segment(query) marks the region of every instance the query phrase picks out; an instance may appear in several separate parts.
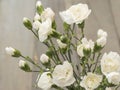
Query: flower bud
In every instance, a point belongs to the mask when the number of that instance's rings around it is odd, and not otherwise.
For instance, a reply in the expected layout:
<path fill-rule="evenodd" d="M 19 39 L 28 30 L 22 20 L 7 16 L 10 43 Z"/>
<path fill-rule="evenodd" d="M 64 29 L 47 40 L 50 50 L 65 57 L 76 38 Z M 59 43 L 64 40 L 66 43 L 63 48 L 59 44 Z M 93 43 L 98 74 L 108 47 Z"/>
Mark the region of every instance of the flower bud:
<path fill-rule="evenodd" d="M 29 19 L 25 17 L 23 19 L 23 23 L 26 28 L 30 30 L 32 30 L 32 25 Z"/>
<path fill-rule="evenodd" d="M 60 39 L 62 43 L 68 43 L 69 40 L 68 40 L 67 36 L 61 36 Z"/>
<path fill-rule="evenodd" d="M 106 37 L 102 37 L 98 39 L 97 40 L 97 45 L 102 47 L 105 46 L 105 45 L 107 41 Z"/>
<path fill-rule="evenodd" d="M 41 1 L 37 1 L 36 4 L 37 13 L 40 14 L 44 11 L 44 9 L 42 5 Z"/>
<path fill-rule="evenodd" d="M 36 4 L 36 8 L 41 6 L 42 5 L 41 1 L 37 1 Z"/>
<path fill-rule="evenodd" d="M 20 57 L 21 55 L 20 51 L 15 49 L 11 47 L 6 47 L 5 50 L 7 54 L 13 57 Z"/>
<path fill-rule="evenodd" d="M 40 62 L 41 60 L 42 64 L 45 64 L 49 62 L 49 58 L 46 54 L 42 54 L 40 57 Z"/>
<path fill-rule="evenodd" d="M 7 54 L 11 56 L 14 55 L 15 49 L 11 47 L 6 47 L 5 50 Z"/>
<path fill-rule="evenodd" d="M 61 48 L 66 48 L 67 46 L 67 44 L 60 41 L 62 40 L 58 39 L 57 40 L 58 46 Z"/>
<path fill-rule="evenodd" d="M 99 29 L 97 33 L 98 37 L 98 38 L 103 37 L 107 37 L 107 32 L 106 32 L 101 29 Z"/>
<path fill-rule="evenodd" d="M 19 61 L 19 66 L 22 70 L 26 72 L 30 72 L 31 70 L 29 66 L 26 61 L 22 60 Z"/>
<path fill-rule="evenodd" d="M 60 38 L 61 34 L 58 32 L 54 30 L 52 30 L 51 36 L 55 38 Z"/>

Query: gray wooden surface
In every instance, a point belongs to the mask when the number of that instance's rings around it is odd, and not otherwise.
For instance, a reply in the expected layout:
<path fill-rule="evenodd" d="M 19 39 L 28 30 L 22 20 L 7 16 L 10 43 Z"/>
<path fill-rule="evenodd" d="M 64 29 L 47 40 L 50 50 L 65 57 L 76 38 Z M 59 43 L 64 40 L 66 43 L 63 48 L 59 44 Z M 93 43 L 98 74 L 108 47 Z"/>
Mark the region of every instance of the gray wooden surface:
<path fill-rule="evenodd" d="M 24 55 L 28 55 L 32 57 L 38 56 L 42 53 L 44 52 L 44 46 L 39 43 L 29 31 L 23 27 L 22 23 L 22 19 L 24 16 L 32 18 L 34 14 L 35 6 L 35 0 L 0 0 L 0 90 L 39 90 L 32 87 L 37 76 L 36 74 L 25 73 L 18 68 L 18 60 L 10 57 L 9 56 L 5 54 L 4 48 L 7 46 L 11 46 L 21 50 L 22 51 Z M 92 12 L 87 21 L 86 20 L 85 32 L 88 37 L 88 38 L 92 38 L 94 41 L 97 36 L 96 35 L 98 29 L 101 28 L 107 31 L 109 36 L 108 37 L 108 42 L 106 47 L 105 48 L 106 52 L 112 51 L 116 51 L 120 53 L 120 0 L 42 0 L 44 6 L 46 7 L 50 7 L 57 13 L 56 16 L 59 31 L 61 31 L 61 22 L 62 22 L 58 14 L 58 12 L 63 10 L 67 8 L 73 4 L 76 4 L 81 2 L 83 3 L 87 3 L 92 10 Z"/>

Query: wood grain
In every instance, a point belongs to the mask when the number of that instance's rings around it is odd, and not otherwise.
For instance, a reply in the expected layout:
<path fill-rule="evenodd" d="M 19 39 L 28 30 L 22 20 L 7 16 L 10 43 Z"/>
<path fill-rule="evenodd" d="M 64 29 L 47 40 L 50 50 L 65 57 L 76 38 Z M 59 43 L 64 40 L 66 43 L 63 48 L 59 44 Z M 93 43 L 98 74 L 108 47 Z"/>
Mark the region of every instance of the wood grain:
<path fill-rule="evenodd" d="M 38 74 L 34 74 L 26 73 L 22 71 L 18 68 L 18 60 L 20 59 L 14 59 L 5 54 L 4 48 L 7 46 L 11 46 L 21 50 L 23 54 L 31 56 L 31 57 L 35 58 L 37 57 L 38 62 L 39 60 L 39 56 L 46 51 L 45 46 L 36 40 L 36 39 L 28 30 L 23 27 L 22 23 L 22 19 L 25 15 L 27 17 L 32 18 L 35 12 L 35 0 L 0 0 L 0 90 L 38 90 L 40 89 L 36 89 L 31 85 L 36 81 L 37 75 Z M 92 13 L 86 21 L 85 31 L 86 37 L 91 39 L 96 40 L 97 35 L 96 34 L 98 29 L 101 28 L 107 31 L 108 33 L 108 42 L 104 50 L 105 51 L 107 52 L 111 51 L 115 51 L 120 53 L 120 4 L 120 0 L 41 0 L 44 6 L 47 7 L 51 7 L 54 11 L 56 14 L 55 19 L 56 17 L 58 28 L 57 28 L 61 33 L 62 31 L 62 21 L 60 17 L 59 16 L 59 11 L 62 11 L 70 7 L 71 5 L 79 3 L 87 3 L 90 8 L 92 9 Z"/>

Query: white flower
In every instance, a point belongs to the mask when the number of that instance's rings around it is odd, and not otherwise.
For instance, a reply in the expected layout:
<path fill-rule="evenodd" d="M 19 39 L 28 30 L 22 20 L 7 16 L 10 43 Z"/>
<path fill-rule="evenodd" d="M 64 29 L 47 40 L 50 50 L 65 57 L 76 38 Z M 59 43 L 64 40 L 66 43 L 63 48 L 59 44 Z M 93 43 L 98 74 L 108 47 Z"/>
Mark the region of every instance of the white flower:
<path fill-rule="evenodd" d="M 84 56 L 83 49 L 89 50 L 90 48 L 92 52 L 94 48 L 94 42 L 91 40 L 88 41 L 85 37 L 84 39 L 83 37 L 82 42 L 81 44 L 77 46 L 77 52 L 79 56 L 83 57 Z"/>
<path fill-rule="evenodd" d="M 44 64 L 44 63 L 48 63 L 49 62 L 49 58 L 46 54 L 42 54 L 40 57 L 40 61 Z"/>
<path fill-rule="evenodd" d="M 40 26 L 41 23 L 37 20 L 33 22 L 33 29 L 38 30 Z"/>
<path fill-rule="evenodd" d="M 37 84 L 39 88 L 43 89 L 43 90 L 49 90 L 51 87 L 54 84 L 52 83 L 52 79 L 50 75 L 51 74 L 50 72 L 44 72 L 44 73 L 42 73 L 42 75 L 40 76 L 40 78 L 38 78 L 38 83 Z M 39 77 L 39 76 L 38 77 Z"/>
<path fill-rule="evenodd" d="M 102 46 L 101 47 L 105 46 L 107 41 L 106 37 L 102 37 L 98 39 L 97 38 L 97 42 L 96 40 L 98 46 Z"/>
<path fill-rule="evenodd" d="M 99 75 L 89 72 L 90 73 L 87 73 L 86 77 L 85 75 L 82 81 L 80 83 L 81 86 L 85 88 L 85 90 L 93 90 L 99 86 L 101 81 L 102 81 L 102 77 L 103 76 Z"/>
<path fill-rule="evenodd" d="M 53 83 L 60 87 L 63 87 L 68 86 L 74 83 L 75 79 L 73 76 L 73 69 L 71 64 L 67 61 L 66 61 L 62 64 L 64 65 L 57 65 L 54 70 L 52 75 L 53 77 Z"/>
<path fill-rule="evenodd" d="M 15 49 L 11 47 L 6 47 L 5 50 L 7 54 L 11 56 L 14 55 Z"/>
<path fill-rule="evenodd" d="M 119 72 L 120 70 L 120 57 L 118 53 L 114 52 L 109 52 L 108 54 L 106 53 L 104 54 L 101 60 L 101 70 L 104 75 L 106 75 L 112 72 Z"/>
<path fill-rule="evenodd" d="M 36 8 L 41 6 L 42 5 L 41 1 L 37 1 L 36 4 Z"/>
<path fill-rule="evenodd" d="M 37 12 L 34 17 L 34 21 L 40 20 L 41 18 L 39 14 Z"/>
<path fill-rule="evenodd" d="M 51 8 L 47 8 L 42 12 L 41 16 L 41 20 L 44 21 L 49 18 L 53 21 L 54 19 L 55 14 Z"/>
<path fill-rule="evenodd" d="M 42 42 L 43 42 L 48 38 L 48 34 L 49 36 L 52 32 L 52 28 L 51 27 L 52 23 L 51 19 L 48 18 L 48 19 L 40 24 L 39 31 L 38 32 L 39 36 L 39 40 Z"/>
<path fill-rule="evenodd" d="M 24 67 L 26 63 L 24 60 L 20 60 L 19 63 L 19 67 Z"/>
<path fill-rule="evenodd" d="M 66 44 L 62 42 L 60 41 L 62 40 L 57 39 L 58 46 L 61 48 L 66 48 L 67 44 Z"/>
<path fill-rule="evenodd" d="M 79 24 L 83 22 L 89 15 L 91 12 L 91 10 L 89 9 L 87 4 L 80 4 L 82 3 L 75 5 L 72 6 L 68 9 L 66 11 L 60 12 L 60 17 L 61 15 L 62 20 L 68 24 L 73 24 L 74 23 Z"/>
<path fill-rule="evenodd" d="M 111 72 L 110 74 L 106 75 L 107 78 L 109 83 L 111 83 L 117 85 L 120 83 L 120 73 L 116 72 Z"/>
<path fill-rule="evenodd" d="M 99 29 L 97 33 L 98 37 L 99 38 L 103 37 L 107 37 L 108 36 L 107 33 L 108 32 L 106 32 L 101 29 Z"/>
<path fill-rule="evenodd" d="M 104 90 L 113 90 L 109 87 L 105 87 L 107 88 Z"/>

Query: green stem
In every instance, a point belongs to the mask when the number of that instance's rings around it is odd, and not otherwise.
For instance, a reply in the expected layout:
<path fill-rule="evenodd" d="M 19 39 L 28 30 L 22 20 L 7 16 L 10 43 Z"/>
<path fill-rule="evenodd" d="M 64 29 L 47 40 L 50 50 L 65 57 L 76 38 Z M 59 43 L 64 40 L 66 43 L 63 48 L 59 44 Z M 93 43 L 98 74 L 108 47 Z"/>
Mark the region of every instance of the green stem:
<path fill-rule="evenodd" d="M 61 62 L 56 50 L 54 44 L 50 38 L 50 43 L 51 43 L 53 47 L 52 47 L 54 50 L 55 55 L 53 56 L 57 56 L 55 57 Z"/>
<path fill-rule="evenodd" d="M 28 61 L 40 69 L 42 68 L 31 59 L 31 58 L 23 56 L 22 54 L 21 57 Z"/>
<path fill-rule="evenodd" d="M 81 30 L 82 35 L 80 39 L 81 41 L 83 37 L 84 39 L 84 31 L 82 27 Z"/>
<path fill-rule="evenodd" d="M 39 39 L 38 35 L 31 29 L 32 33 L 36 36 L 37 39 Z"/>
<path fill-rule="evenodd" d="M 95 71 L 96 70 L 99 59 L 99 58 L 101 54 L 99 51 L 97 58 L 94 69 L 93 70 L 94 73 Z"/>

